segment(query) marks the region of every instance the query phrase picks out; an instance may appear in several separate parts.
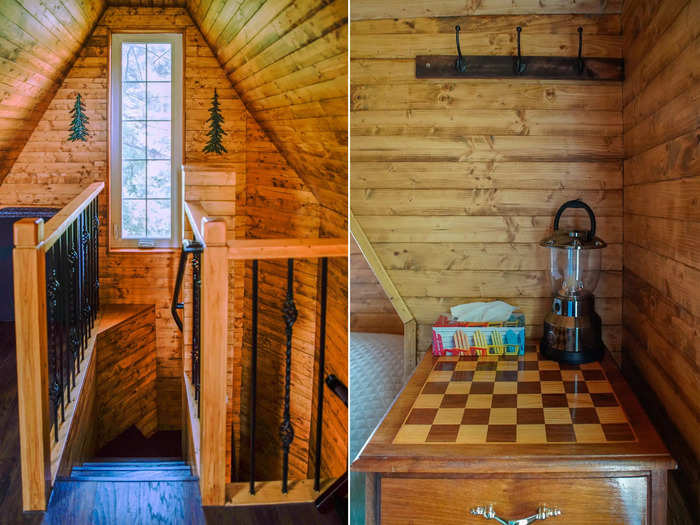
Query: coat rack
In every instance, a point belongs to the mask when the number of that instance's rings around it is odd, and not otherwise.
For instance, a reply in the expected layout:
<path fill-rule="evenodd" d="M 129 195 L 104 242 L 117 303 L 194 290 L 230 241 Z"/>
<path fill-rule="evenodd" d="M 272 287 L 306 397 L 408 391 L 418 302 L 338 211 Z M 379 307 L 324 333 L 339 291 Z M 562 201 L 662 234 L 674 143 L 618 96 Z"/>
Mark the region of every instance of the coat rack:
<path fill-rule="evenodd" d="M 579 40 L 578 57 L 530 56 L 521 55 L 521 27 L 517 26 L 517 56 L 462 55 L 460 43 L 460 26 L 456 25 L 455 30 L 457 57 L 446 55 L 422 55 L 416 57 L 416 78 L 530 78 L 564 80 L 581 80 L 620 81 L 624 80 L 624 59 L 592 57 L 583 58 L 583 27 L 578 28 Z"/>

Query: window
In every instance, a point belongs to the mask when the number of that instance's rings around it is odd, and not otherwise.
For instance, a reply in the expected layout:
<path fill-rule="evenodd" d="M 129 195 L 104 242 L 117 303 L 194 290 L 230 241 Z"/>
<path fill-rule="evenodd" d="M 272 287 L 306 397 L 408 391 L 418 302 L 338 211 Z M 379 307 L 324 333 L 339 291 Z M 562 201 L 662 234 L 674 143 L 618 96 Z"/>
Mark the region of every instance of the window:
<path fill-rule="evenodd" d="M 113 34 L 111 45 L 111 72 L 110 93 L 111 107 L 110 152 L 110 190 L 112 247 L 173 247 L 179 244 L 181 233 L 181 192 L 180 169 L 182 161 L 182 34 Z"/>

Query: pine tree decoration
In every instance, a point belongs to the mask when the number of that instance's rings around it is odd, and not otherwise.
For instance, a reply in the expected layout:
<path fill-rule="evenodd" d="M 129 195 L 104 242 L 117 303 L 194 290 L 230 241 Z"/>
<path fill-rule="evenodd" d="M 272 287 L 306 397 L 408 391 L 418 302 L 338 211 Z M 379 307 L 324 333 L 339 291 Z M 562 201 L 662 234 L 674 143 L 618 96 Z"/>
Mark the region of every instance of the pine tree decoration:
<path fill-rule="evenodd" d="M 70 141 L 87 141 L 88 133 L 86 126 L 89 120 L 85 112 L 85 107 L 80 94 L 77 94 L 75 105 L 71 111 L 72 117 L 72 121 L 70 127 L 70 131 L 71 133 L 68 139 Z"/>
<path fill-rule="evenodd" d="M 222 136 L 226 134 L 222 127 L 224 120 L 220 110 L 220 104 L 218 100 L 218 94 L 215 88 L 212 104 L 209 110 L 210 116 L 207 122 L 210 123 L 210 129 L 206 135 L 210 138 L 202 151 L 206 153 L 215 153 L 219 155 L 227 152 L 226 148 L 222 145 Z"/>

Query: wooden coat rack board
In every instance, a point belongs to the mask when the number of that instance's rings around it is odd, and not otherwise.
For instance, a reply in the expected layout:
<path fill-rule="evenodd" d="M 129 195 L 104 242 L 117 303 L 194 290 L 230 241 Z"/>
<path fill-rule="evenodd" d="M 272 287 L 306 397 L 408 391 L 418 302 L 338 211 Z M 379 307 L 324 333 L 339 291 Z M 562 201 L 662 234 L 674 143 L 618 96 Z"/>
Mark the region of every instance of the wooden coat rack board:
<path fill-rule="evenodd" d="M 457 57 L 446 55 L 422 55 L 416 57 L 416 78 L 529 78 L 566 80 L 624 81 L 624 59 L 589 57 L 582 57 L 582 28 L 578 27 L 579 37 L 579 57 L 529 56 L 521 56 L 520 39 L 521 28 L 517 26 L 517 44 L 518 54 L 514 56 L 472 56 L 462 55 L 459 40 L 460 26 L 456 26 L 456 37 Z"/>

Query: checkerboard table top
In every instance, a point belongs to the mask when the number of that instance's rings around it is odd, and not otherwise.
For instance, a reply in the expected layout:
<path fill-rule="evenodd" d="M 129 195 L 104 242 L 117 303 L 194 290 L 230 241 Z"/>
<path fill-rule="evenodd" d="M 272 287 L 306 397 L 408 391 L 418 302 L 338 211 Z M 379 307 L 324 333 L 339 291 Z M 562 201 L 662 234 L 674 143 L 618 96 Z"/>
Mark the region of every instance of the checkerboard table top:
<path fill-rule="evenodd" d="M 440 357 L 436 361 L 393 440 L 394 444 L 514 444 L 582 443 L 595 444 L 636 442 L 637 438 L 616 394 L 601 364 L 596 362 L 578 365 L 568 365 L 542 359 L 539 352 L 530 350 L 523 355 L 464 356 Z"/>

